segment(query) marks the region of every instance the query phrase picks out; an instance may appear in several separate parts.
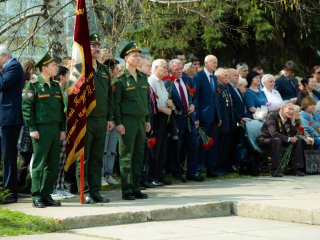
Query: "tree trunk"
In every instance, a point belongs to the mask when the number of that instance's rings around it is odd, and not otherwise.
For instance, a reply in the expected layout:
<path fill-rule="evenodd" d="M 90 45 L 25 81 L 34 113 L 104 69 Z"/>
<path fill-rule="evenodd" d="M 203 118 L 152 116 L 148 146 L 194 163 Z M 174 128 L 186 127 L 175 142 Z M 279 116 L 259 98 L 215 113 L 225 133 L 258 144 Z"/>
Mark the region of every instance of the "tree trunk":
<path fill-rule="evenodd" d="M 67 41 L 64 22 L 65 24 L 63 13 L 65 11 L 62 11 L 57 14 L 48 22 L 48 26 L 46 29 L 49 43 L 49 47 L 54 58 L 55 57 L 62 58 L 66 56 L 67 56 Z M 53 15 L 58 11 L 60 11 L 63 6 L 61 3 L 61 0 L 44 0 L 44 4 L 46 7 L 46 12 L 47 16 L 46 17 L 48 18 Z"/>

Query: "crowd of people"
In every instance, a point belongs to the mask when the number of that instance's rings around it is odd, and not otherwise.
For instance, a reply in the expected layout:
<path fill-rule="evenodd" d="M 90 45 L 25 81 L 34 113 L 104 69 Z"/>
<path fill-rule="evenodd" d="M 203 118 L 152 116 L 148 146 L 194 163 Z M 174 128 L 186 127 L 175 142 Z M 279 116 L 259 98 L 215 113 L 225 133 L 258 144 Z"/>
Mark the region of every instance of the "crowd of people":
<path fill-rule="evenodd" d="M 218 177 L 239 170 L 239 161 L 236 149 L 244 141 L 242 125 L 254 119 L 261 109 L 267 109 L 268 114 L 262 120 L 264 122 L 256 143 L 261 147 L 268 150 L 271 161 L 271 177 L 283 177 L 283 172 L 279 171 L 282 149 L 292 146 L 292 153 L 289 162 L 293 176 L 305 176 L 305 164 L 303 151 L 309 144 L 320 150 L 320 66 L 315 66 L 310 74 L 301 80 L 296 77 L 297 67 L 294 62 L 288 61 L 276 76 L 264 72 L 261 66 L 253 67 L 251 71 L 246 63 L 240 63 L 236 66 L 218 67 L 218 57 L 208 54 L 204 59 L 204 66 L 200 65 L 200 58 L 194 57 L 187 63 L 185 53 L 179 52 L 171 59 L 152 59 L 141 55 L 140 47 L 134 41 L 127 44 L 120 53 L 120 58 L 124 59 L 125 66 L 100 49 L 100 40 L 98 34 L 91 34 L 90 41 L 96 96 L 96 106 L 87 118 L 86 137 L 84 151 L 85 159 L 84 182 L 85 204 L 110 201 L 99 193 L 103 184 L 120 184 L 113 176 L 114 169 L 119 165 L 122 194 L 123 200 L 147 199 L 148 195 L 140 190 L 172 184 L 169 175 L 180 181 L 203 181 L 205 177 Z M 79 161 L 65 174 L 64 169 L 66 158 L 66 124 L 68 80 L 73 67 L 71 57 L 66 57 L 60 61 L 52 57 L 49 52 L 37 63 L 32 60 L 26 61 L 22 66 L 5 46 L 0 45 L 0 111 L 1 141 L 4 187 L 9 193 L 2 203 L 13 203 L 17 201 L 19 189 L 25 185 L 29 164 L 31 176 L 31 193 L 34 207 L 61 206 L 61 202 L 53 199 L 57 197 L 71 197 L 78 192 L 79 182 Z M 17 153 L 22 162 L 20 169 L 17 168 Z M 71 189 L 66 189 L 67 181 Z"/>

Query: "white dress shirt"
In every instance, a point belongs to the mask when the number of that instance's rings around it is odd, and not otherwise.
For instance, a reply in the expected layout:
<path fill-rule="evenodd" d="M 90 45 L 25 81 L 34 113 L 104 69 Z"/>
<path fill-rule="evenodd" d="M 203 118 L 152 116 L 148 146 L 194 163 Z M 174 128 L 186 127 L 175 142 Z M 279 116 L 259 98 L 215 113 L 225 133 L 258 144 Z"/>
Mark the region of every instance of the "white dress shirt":
<path fill-rule="evenodd" d="M 165 86 L 163 81 L 159 79 L 153 74 L 148 78 L 148 82 L 156 95 L 157 95 L 157 106 L 163 108 L 169 107 L 167 105 L 168 96 L 168 92 Z"/>

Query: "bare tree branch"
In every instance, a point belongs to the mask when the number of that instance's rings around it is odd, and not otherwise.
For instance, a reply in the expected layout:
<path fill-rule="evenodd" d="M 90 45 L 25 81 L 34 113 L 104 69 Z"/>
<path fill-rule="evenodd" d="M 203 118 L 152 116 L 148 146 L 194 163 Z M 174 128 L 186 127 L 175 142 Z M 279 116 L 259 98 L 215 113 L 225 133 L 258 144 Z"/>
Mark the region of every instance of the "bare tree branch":
<path fill-rule="evenodd" d="M 24 22 L 29 18 L 31 18 L 37 16 L 42 16 L 45 14 L 42 12 L 37 12 L 35 13 L 29 14 L 22 17 L 11 23 L 7 26 L 0 30 L 0 35 L 1 35 L 18 24 L 22 22 Z"/>
<path fill-rule="evenodd" d="M 53 14 L 48 17 L 43 23 L 38 26 L 40 27 L 35 28 L 35 29 L 23 43 L 14 50 L 13 51 L 13 52 L 19 50 L 29 43 L 30 39 L 32 39 L 35 34 L 46 24 L 54 17 L 66 7 L 73 2 L 71 1 L 69 2 L 64 5 Z"/>

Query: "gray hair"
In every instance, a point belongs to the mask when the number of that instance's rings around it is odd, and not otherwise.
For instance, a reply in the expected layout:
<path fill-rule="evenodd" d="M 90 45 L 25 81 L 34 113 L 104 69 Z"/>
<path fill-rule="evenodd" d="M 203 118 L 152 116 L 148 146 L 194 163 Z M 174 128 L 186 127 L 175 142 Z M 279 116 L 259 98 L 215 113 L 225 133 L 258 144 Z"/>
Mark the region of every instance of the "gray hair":
<path fill-rule="evenodd" d="M 10 50 L 4 45 L 0 45 L 0 55 L 6 55 L 10 58 L 12 58 L 12 54 Z"/>
<path fill-rule="evenodd" d="M 185 72 L 191 68 L 192 67 L 192 63 L 190 62 L 188 63 L 187 63 L 184 65 L 183 72 Z"/>
<path fill-rule="evenodd" d="M 240 63 L 238 64 L 237 64 L 236 68 L 238 72 L 239 72 L 245 68 L 249 68 L 247 64 L 245 63 Z"/>
<path fill-rule="evenodd" d="M 217 69 L 214 73 L 214 74 L 216 77 L 220 76 L 223 72 L 227 72 L 227 69 L 221 68 L 221 67 Z"/>
<path fill-rule="evenodd" d="M 300 111 L 301 109 L 302 108 L 298 105 L 294 105 L 294 111 Z"/>
<path fill-rule="evenodd" d="M 262 84 L 265 85 L 265 84 L 270 78 L 274 78 L 275 77 L 271 74 L 267 74 L 263 75 L 263 76 L 261 80 Z"/>
<path fill-rule="evenodd" d="M 280 107 L 280 110 L 284 109 L 286 107 L 290 104 L 294 105 L 290 100 L 286 100 L 284 101 L 283 101 Z"/>
<path fill-rule="evenodd" d="M 152 67 L 151 72 L 154 73 L 157 68 L 164 64 L 168 64 L 167 63 L 164 59 L 157 59 L 152 62 Z"/>
<path fill-rule="evenodd" d="M 182 61 L 178 59 L 173 59 L 171 60 L 170 60 L 168 65 L 170 70 L 172 70 L 173 65 L 179 65 L 177 64 L 183 65 Z"/>

